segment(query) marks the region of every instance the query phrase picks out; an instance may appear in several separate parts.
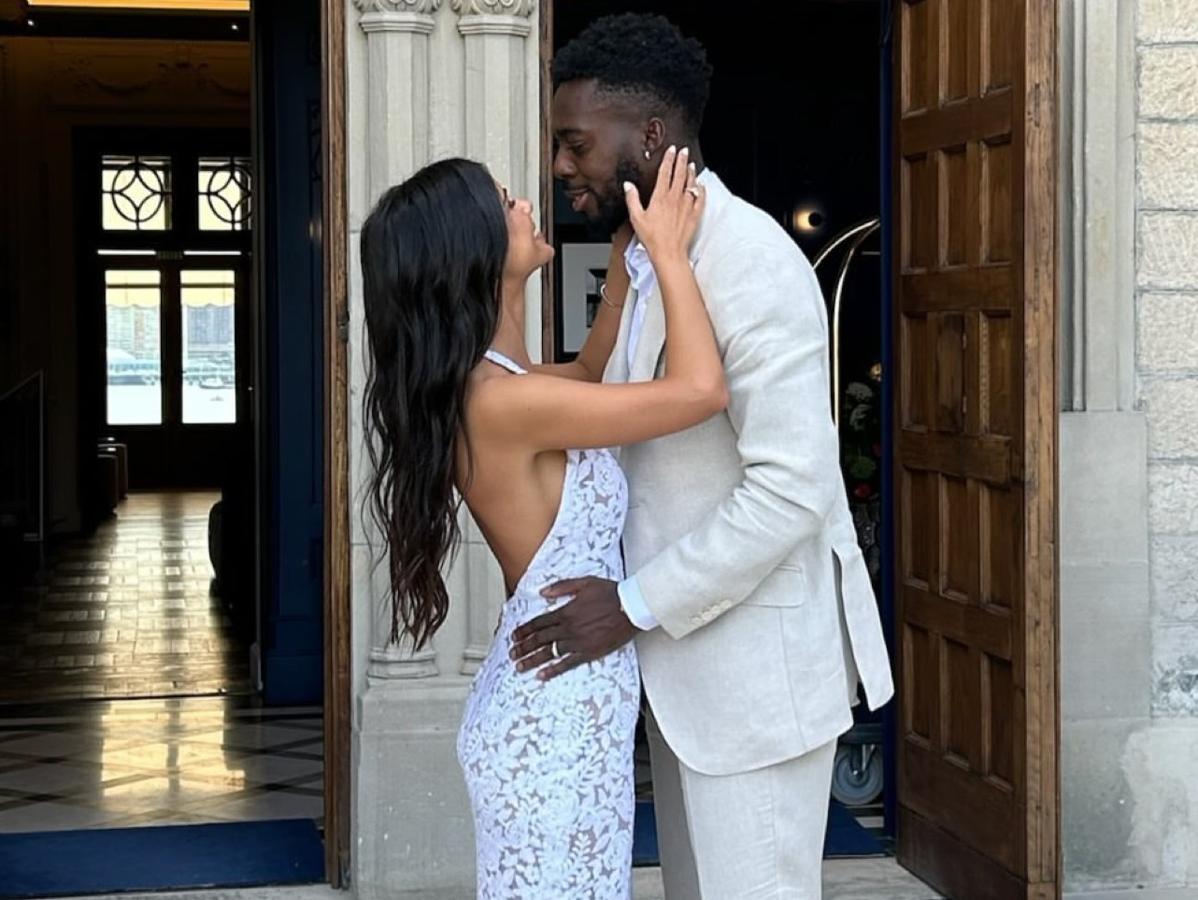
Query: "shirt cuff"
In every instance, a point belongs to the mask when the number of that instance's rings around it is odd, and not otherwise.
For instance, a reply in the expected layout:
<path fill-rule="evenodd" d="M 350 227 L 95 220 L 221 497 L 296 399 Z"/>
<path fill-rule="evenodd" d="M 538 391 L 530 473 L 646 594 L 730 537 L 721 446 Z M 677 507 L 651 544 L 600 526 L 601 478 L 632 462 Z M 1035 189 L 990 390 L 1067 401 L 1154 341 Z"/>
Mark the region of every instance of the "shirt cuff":
<path fill-rule="evenodd" d="M 659 626 L 659 622 L 647 606 L 637 580 L 634 575 L 616 585 L 622 610 L 635 627 L 644 631 L 651 630 Z"/>

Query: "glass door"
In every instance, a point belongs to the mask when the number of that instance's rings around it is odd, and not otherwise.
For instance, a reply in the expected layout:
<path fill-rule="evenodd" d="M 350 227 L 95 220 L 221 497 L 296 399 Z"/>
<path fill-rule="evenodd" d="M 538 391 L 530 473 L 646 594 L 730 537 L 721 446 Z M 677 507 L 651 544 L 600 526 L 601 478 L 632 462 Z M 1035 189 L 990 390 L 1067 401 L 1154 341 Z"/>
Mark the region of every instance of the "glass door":
<path fill-rule="evenodd" d="M 247 443 L 251 367 L 248 323 L 252 189 L 247 133 L 150 131 L 133 134 L 87 134 L 77 159 L 83 183 L 92 187 L 84 265 L 90 267 L 98 292 L 94 331 L 84 330 L 82 359 L 95 358 L 104 389 L 94 395 L 100 408 L 95 423 L 97 440 L 115 440 L 128 446 L 130 483 L 133 488 L 219 487 L 236 461 L 230 454 Z"/>

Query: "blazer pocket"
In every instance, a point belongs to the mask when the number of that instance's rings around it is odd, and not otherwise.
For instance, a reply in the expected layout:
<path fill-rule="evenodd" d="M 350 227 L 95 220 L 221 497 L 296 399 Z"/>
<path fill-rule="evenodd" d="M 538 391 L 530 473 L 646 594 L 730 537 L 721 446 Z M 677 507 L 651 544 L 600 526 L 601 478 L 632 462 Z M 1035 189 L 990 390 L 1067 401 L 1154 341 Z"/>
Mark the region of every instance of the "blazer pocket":
<path fill-rule="evenodd" d="M 808 591 L 805 572 L 801 567 L 789 564 L 782 564 L 767 576 L 755 590 L 741 604 L 745 606 L 752 606 L 778 608 L 801 607 L 806 601 Z"/>

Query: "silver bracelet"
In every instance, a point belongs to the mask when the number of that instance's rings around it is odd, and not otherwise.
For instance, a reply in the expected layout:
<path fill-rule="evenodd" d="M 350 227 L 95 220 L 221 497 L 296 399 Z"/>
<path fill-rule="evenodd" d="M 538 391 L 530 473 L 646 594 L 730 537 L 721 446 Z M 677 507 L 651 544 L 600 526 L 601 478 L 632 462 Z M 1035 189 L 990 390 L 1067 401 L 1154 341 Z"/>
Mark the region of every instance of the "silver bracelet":
<path fill-rule="evenodd" d="M 608 296 L 607 291 L 607 283 L 603 282 L 600 286 L 600 293 L 602 301 L 610 307 L 618 311 L 622 310 L 623 304 L 617 305 L 612 302 Z"/>

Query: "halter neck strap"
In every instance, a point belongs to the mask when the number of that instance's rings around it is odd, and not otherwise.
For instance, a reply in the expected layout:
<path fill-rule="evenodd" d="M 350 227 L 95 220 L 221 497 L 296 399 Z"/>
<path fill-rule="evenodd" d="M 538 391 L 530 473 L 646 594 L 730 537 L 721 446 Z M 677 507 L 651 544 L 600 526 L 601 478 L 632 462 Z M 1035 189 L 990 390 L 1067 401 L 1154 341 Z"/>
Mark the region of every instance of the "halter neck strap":
<path fill-rule="evenodd" d="M 487 349 L 484 355 L 486 359 L 514 374 L 520 375 L 527 374 L 527 371 L 503 354 L 496 350 L 492 349 Z"/>

